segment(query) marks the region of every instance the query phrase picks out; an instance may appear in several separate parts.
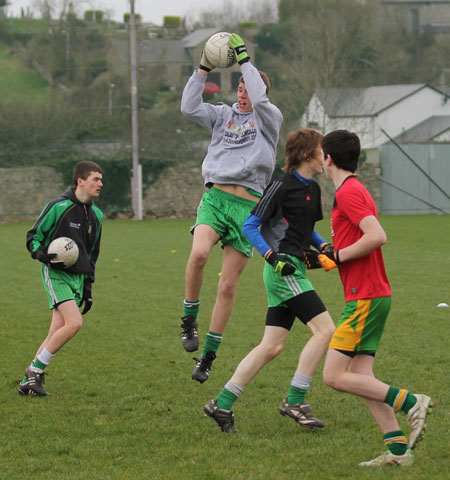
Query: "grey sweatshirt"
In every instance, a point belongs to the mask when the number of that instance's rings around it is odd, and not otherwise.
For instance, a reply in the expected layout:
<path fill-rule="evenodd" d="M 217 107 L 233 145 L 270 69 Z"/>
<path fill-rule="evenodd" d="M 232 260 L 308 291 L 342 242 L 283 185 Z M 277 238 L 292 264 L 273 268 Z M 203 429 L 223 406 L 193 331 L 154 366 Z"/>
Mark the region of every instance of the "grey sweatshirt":
<path fill-rule="evenodd" d="M 278 142 L 280 129 L 283 119 L 281 111 L 270 102 L 266 94 L 266 87 L 258 71 L 249 61 L 240 66 L 248 95 L 252 103 L 253 111 L 246 113 L 240 113 L 237 102 L 231 106 L 222 103 L 216 104 L 204 103 L 202 96 L 206 76 L 200 75 L 195 71 L 188 81 L 184 89 L 181 102 L 181 112 L 210 131 L 212 135 L 207 154 L 203 162 L 202 169 L 205 184 L 209 189 L 214 183 L 221 184 L 235 184 L 250 188 L 262 194 L 270 180 L 276 163 L 276 147 Z"/>

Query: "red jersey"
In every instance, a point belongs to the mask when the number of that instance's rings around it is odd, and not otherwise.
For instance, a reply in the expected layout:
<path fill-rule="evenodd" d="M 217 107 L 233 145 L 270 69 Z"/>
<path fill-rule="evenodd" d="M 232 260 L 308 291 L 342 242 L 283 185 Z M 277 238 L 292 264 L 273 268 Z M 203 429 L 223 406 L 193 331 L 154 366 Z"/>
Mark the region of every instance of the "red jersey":
<path fill-rule="evenodd" d="M 340 250 L 356 242 L 362 237 L 363 233 L 359 226 L 360 221 L 369 215 L 378 218 L 375 202 L 365 187 L 355 176 L 349 176 L 336 191 L 331 220 L 331 233 L 335 250 Z M 387 296 L 392 294 L 385 270 L 381 246 L 369 254 L 359 258 L 342 263 L 338 268 L 343 285 L 346 302 L 350 301 Z"/>

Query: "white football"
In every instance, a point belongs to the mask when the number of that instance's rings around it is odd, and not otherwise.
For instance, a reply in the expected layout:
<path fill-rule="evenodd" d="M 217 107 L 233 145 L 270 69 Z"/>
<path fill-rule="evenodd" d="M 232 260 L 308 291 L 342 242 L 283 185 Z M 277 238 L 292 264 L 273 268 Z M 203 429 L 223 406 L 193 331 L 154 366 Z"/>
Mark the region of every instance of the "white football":
<path fill-rule="evenodd" d="M 56 253 L 56 257 L 51 260 L 51 263 L 56 262 L 64 262 L 64 268 L 68 268 L 75 264 L 78 258 L 79 254 L 79 249 L 75 241 L 67 237 L 60 237 L 53 240 L 50 244 L 48 248 L 48 253 Z"/>
<path fill-rule="evenodd" d="M 231 34 L 227 32 L 220 32 L 211 36 L 206 42 L 204 50 L 207 59 L 214 67 L 221 68 L 227 68 L 233 66 L 237 61 L 235 53 L 233 48 L 229 47 L 228 42 Z"/>

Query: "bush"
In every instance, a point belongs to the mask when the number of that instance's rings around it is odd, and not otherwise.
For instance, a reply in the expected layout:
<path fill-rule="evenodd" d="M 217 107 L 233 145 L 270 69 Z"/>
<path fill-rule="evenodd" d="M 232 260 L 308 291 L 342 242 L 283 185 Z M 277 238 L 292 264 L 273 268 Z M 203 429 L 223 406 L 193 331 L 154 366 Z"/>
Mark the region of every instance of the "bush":
<path fill-rule="evenodd" d="M 180 26 L 181 22 L 181 18 L 178 16 L 164 16 L 163 19 L 163 26 L 166 28 L 177 28 Z"/>

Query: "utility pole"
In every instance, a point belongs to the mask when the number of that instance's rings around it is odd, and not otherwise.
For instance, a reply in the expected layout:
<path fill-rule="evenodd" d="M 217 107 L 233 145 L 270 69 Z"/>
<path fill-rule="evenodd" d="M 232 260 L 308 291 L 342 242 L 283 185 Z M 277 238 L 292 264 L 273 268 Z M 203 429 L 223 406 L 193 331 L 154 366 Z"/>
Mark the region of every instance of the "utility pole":
<path fill-rule="evenodd" d="M 68 11 L 66 14 L 66 57 L 65 61 L 66 67 L 66 74 L 67 78 L 71 78 L 72 74 L 70 67 L 71 46 L 70 37 L 70 30 L 71 26 L 70 24 L 72 12 L 73 5 L 71 1 L 68 7 Z"/>
<path fill-rule="evenodd" d="M 138 220 L 142 220 L 142 171 L 139 162 L 139 150 L 138 127 L 137 76 L 136 29 L 135 6 L 135 0 L 130 0 L 129 34 L 130 52 L 130 83 L 131 105 L 131 126 L 132 148 L 132 206 L 134 214 L 134 219 Z"/>

